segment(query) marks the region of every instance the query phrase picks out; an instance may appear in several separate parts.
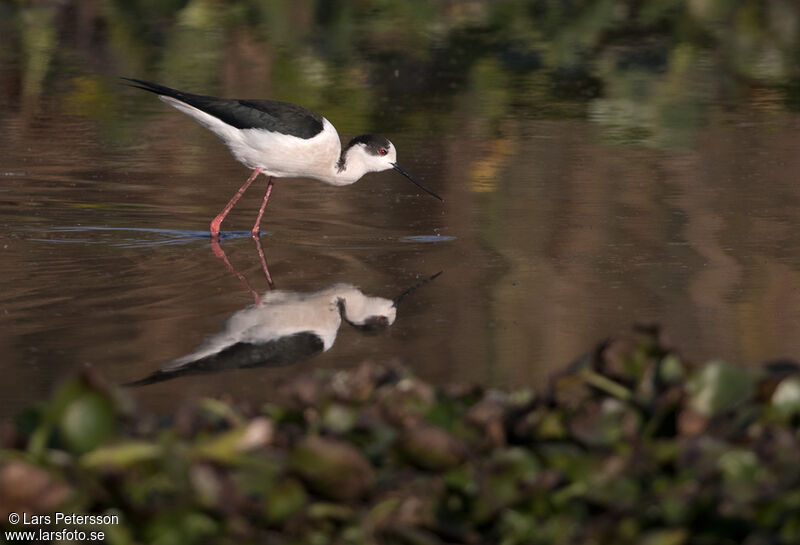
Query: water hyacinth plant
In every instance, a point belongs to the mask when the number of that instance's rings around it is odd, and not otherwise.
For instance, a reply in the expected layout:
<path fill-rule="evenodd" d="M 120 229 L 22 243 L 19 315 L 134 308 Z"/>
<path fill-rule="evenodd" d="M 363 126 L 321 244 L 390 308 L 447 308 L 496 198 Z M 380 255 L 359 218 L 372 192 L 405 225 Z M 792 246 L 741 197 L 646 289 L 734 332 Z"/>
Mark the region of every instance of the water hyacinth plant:
<path fill-rule="evenodd" d="M 796 461 L 800 415 L 800 367 L 785 361 L 750 370 L 722 362 L 693 366 L 660 342 L 658 330 L 643 330 L 630 339 L 613 339 L 596 347 L 539 391 L 501 391 L 466 385 L 434 387 L 404 369 L 366 363 L 348 371 L 311 373 L 286 383 L 283 399 L 256 406 L 206 399 L 183 408 L 165 422 L 137 410 L 126 392 L 110 387 L 90 370 L 63 386 L 50 401 L 19 416 L 15 425 L 4 430 L 0 469 L 0 515 L 7 531 L 20 528 L 7 523 L 9 513 L 71 512 L 118 515 L 118 523 L 104 526 L 106 543 L 378 543 L 623 544 L 674 545 L 693 543 L 797 543 L 800 539 L 800 466 Z"/>

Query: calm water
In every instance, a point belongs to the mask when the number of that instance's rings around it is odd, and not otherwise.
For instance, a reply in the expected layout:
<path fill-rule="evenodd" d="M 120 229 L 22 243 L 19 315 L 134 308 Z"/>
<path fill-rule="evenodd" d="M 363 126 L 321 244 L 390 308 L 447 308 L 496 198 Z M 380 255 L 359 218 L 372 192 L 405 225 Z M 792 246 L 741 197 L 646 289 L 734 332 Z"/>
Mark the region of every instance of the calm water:
<path fill-rule="evenodd" d="M 627 332 L 634 321 L 658 321 L 691 359 L 722 357 L 747 365 L 800 354 L 800 183 L 800 68 L 800 11 L 790 2 L 770 2 L 762 13 L 711 1 L 656 15 L 609 10 L 554 14 L 537 2 L 473 2 L 462 8 L 414 2 L 412 7 L 324 8 L 314 2 L 238 3 L 236 10 L 194 1 L 137 13 L 132 3 L 61 3 L 54 8 L 2 4 L 0 70 L 0 417 L 46 396 L 58 380 L 84 364 L 94 365 L 113 381 L 135 380 L 192 350 L 254 299 L 241 279 L 212 251 L 207 224 L 248 175 L 212 134 L 154 97 L 118 84 L 117 75 L 143 77 L 200 93 L 296 101 L 329 117 L 345 140 L 363 131 L 385 134 L 398 147 L 400 163 L 444 197 L 444 204 L 420 192 L 396 173 L 371 174 L 351 187 L 335 188 L 310 180 L 278 180 L 263 225 L 262 245 L 276 289 L 312 293 L 338 283 L 352 284 L 368 295 L 391 298 L 439 270 L 443 274 L 405 299 L 392 326 L 377 336 L 343 325 L 331 350 L 293 365 L 179 378 L 135 391 L 146 406 L 163 409 L 196 395 L 227 393 L 262 400 L 286 378 L 314 367 L 347 368 L 366 360 L 404 363 L 432 381 L 470 380 L 492 385 L 536 385 L 605 336 Z M 233 269 L 256 291 L 268 290 L 255 242 L 248 235 L 265 187 L 262 177 L 225 221 L 222 247 Z M 682 34 L 691 19 L 695 33 Z"/>

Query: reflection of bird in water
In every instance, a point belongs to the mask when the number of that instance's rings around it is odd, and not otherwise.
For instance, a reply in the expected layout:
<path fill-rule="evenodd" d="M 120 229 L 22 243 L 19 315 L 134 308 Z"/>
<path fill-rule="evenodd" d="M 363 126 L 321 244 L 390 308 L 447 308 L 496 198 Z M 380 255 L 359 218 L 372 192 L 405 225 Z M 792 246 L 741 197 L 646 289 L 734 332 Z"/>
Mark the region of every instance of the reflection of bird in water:
<path fill-rule="evenodd" d="M 129 383 L 128 386 L 140 386 L 168 380 L 177 376 L 206 373 L 224 370 L 267 366 L 271 367 L 288 365 L 314 356 L 332 348 L 342 321 L 364 331 L 377 331 L 394 324 L 398 306 L 405 296 L 442 273 L 437 274 L 410 288 L 393 300 L 384 298 L 367 296 L 351 284 L 337 284 L 319 291 L 307 293 L 278 290 L 265 293 L 260 304 L 250 306 L 232 315 L 221 332 L 210 337 L 192 353 L 165 364 L 157 371 L 142 379 Z"/>
<path fill-rule="evenodd" d="M 136 79 L 124 78 L 132 86 L 157 94 L 162 100 L 190 116 L 221 138 L 239 162 L 253 170 L 252 175 L 210 224 L 211 239 L 218 238 L 222 221 L 258 175 L 263 172 L 270 180 L 252 232 L 253 237 L 259 234 L 261 220 L 273 187 L 272 177 L 309 177 L 337 186 L 353 184 L 367 173 L 394 169 L 425 191 L 441 200 L 434 192 L 415 179 L 397 163 L 395 146 L 387 139 L 377 135 L 358 135 L 342 150 L 338 132 L 329 121 L 320 115 L 294 104 L 270 100 L 248 100 L 226 99 L 186 93 L 160 85 Z"/>

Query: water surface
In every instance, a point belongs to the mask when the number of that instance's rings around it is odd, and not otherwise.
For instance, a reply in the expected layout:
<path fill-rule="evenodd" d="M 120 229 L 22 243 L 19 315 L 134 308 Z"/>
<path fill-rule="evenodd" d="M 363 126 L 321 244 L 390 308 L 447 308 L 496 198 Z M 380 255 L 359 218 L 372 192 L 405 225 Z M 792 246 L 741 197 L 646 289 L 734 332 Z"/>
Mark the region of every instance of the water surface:
<path fill-rule="evenodd" d="M 365 360 L 403 363 L 433 381 L 470 380 L 488 385 L 539 386 L 546 377 L 604 337 L 626 332 L 635 321 L 656 321 L 692 360 L 719 356 L 747 365 L 800 353 L 800 239 L 796 227 L 800 199 L 798 139 L 800 14 L 790 2 L 768 2 L 761 16 L 711 2 L 665 13 L 588 12 L 554 13 L 534 2 L 475 2 L 464 12 L 442 6 L 323 10 L 316 2 L 279 3 L 264 12 L 244 1 L 238 11 L 197 1 L 151 13 L 125 13 L 119 3 L 4 7 L 3 31 L 11 38 L 0 49 L 0 332 L 0 416 L 43 398 L 60 378 L 88 363 L 116 382 L 132 381 L 189 352 L 221 327 L 228 316 L 254 303 L 250 290 L 267 291 L 256 243 L 248 237 L 266 182 L 255 184 L 224 223 L 222 246 L 236 276 L 212 250 L 207 224 L 249 175 L 211 133 L 150 95 L 118 84 L 117 75 L 141 77 L 196 92 L 246 98 L 269 97 L 300 103 L 327 115 L 345 139 L 362 132 L 384 133 L 398 147 L 401 164 L 445 198 L 441 204 L 392 172 L 369 175 L 353 186 L 338 188 L 303 179 L 277 181 L 263 225 L 262 245 L 276 289 L 310 293 L 338 283 L 350 283 L 369 295 L 391 298 L 421 279 L 443 270 L 443 275 L 406 298 L 393 325 L 377 336 L 343 326 L 331 350 L 295 365 L 182 378 L 138 389 L 135 395 L 151 408 L 167 408 L 196 395 L 227 393 L 262 400 L 285 379 L 313 367 L 346 368 Z M 697 34 L 684 33 L 690 20 Z"/>

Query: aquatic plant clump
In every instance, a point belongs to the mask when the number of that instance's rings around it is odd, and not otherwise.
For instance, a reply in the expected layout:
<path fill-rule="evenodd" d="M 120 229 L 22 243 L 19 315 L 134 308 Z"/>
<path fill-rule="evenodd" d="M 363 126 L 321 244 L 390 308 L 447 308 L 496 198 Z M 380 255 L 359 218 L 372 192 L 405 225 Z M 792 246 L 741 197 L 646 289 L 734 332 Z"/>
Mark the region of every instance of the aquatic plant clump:
<path fill-rule="evenodd" d="M 0 460 L 0 518 L 6 531 L 22 529 L 8 522 L 11 512 L 34 516 L 58 512 L 114 522 L 67 529 L 103 531 L 106 543 L 436 544 L 440 543 L 577 544 L 800 543 L 800 438 L 800 367 L 782 361 L 751 370 L 718 361 L 695 366 L 664 345 L 653 330 L 602 343 L 536 392 L 490 390 L 475 386 L 433 387 L 404 369 L 365 363 L 349 371 L 312 373 L 285 384 L 283 399 L 256 407 L 206 398 L 180 410 L 165 422 L 137 411 L 126 392 L 110 387 L 89 370 L 67 384 L 46 404 L 21 414 L 13 426 L 3 430 Z"/>

